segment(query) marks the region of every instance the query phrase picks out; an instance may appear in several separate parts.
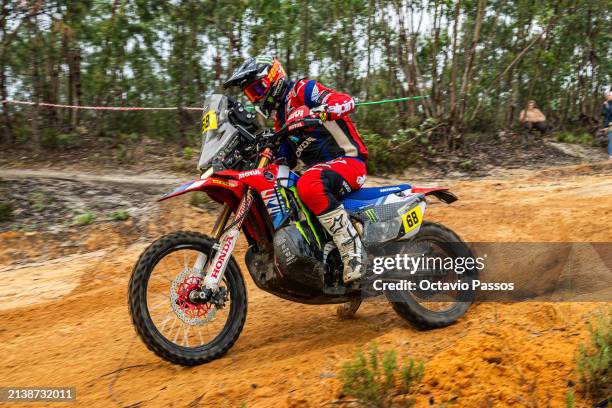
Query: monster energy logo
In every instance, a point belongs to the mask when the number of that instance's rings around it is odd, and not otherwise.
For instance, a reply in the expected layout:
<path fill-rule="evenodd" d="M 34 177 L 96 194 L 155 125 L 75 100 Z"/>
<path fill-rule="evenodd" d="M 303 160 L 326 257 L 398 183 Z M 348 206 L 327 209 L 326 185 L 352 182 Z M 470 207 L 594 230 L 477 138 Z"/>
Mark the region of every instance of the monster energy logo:
<path fill-rule="evenodd" d="M 367 216 L 370 221 L 374 222 L 378 221 L 378 218 L 376 212 L 372 209 L 367 209 L 362 213 L 366 216 Z"/>
<path fill-rule="evenodd" d="M 256 57 L 256 63 L 259 64 L 272 64 L 273 60 L 272 57 L 268 56 L 260 56 Z"/>

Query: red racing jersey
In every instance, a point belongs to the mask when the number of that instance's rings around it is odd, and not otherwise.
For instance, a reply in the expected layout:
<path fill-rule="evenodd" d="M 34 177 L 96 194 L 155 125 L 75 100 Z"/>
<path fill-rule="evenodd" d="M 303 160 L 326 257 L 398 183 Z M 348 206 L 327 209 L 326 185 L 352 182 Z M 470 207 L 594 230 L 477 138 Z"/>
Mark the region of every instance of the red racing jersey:
<path fill-rule="evenodd" d="M 275 128 L 277 132 L 284 124 L 286 119 L 293 110 L 304 105 L 311 109 L 324 104 L 328 106 L 328 118 L 322 125 L 306 130 L 300 134 L 292 135 L 282 143 L 277 155 L 288 159 L 293 166 L 297 160 L 301 160 L 308 167 L 318 163 L 325 162 L 342 157 L 356 158 L 365 161 L 368 156 L 368 151 L 353 123 L 348 116 L 355 108 L 354 100 L 349 95 L 335 91 L 322 85 L 316 81 L 304 78 L 289 84 L 288 90 L 275 116 Z"/>

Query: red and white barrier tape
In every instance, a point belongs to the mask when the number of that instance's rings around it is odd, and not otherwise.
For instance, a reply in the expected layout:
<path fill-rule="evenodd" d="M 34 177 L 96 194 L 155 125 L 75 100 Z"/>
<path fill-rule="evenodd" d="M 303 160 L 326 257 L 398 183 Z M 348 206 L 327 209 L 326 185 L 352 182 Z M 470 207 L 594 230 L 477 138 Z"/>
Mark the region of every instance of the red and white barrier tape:
<path fill-rule="evenodd" d="M 93 106 L 69 105 L 54 104 L 42 102 L 38 103 L 30 101 L 6 100 L 1 100 L 0 104 L 10 104 L 25 105 L 60 108 L 73 109 L 99 110 L 122 111 L 141 111 L 164 110 L 177 110 L 184 109 L 182 110 L 202 111 L 204 108 L 194 107 L 115 107 Z"/>

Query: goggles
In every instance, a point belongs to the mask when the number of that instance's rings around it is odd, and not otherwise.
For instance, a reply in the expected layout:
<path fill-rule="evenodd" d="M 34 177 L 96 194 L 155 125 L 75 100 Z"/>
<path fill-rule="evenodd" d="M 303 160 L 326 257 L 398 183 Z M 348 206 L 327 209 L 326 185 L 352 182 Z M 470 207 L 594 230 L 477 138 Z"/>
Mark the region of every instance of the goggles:
<path fill-rule="evenodd" d="M 270 84 L 268 78 L 261 78 L 251 83 L 244 88 L 243 92 L 250 102 L 257 102 L 264 98 L 269 88 Z"/>

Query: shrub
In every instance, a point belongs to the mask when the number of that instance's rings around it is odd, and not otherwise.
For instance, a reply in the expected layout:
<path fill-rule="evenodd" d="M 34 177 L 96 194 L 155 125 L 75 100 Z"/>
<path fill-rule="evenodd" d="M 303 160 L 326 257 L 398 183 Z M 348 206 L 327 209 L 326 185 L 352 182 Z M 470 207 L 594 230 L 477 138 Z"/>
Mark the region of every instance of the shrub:
<path fill-rule="evenodd" d="M 407 364 L 400 369 L 400 380 L 401 378 L 400 391 L 403 393 L 409 393 L 413 391 L 413 387 L 422 380 L 424 373 L 424 366 L 422 362 L 416 363 L 414 359 L 410 358 Z"/>
<path fill-rule="evenodd" d="M 190 147 L 188 146 L 183 149 L 183 157 L 187 160 L 192 160 L 194 151 L 192 147 Z"/>
<path fill-rule="evenodd" d="M 474 162 L 470 159 L 463 161 L 460 164 L 459 162 L 459 167 L 463 170 L 468 171 L 473 170 L 475 166 Z"/>
<path fill-rule="evenodd" d="M 388 406 L 391 402 L 391 398 L 396 395 L 409 393 L 413 388 L 423 377 L 424 367 L 422 362 L 416 363 L 411 357 L 405 366 L 399 368 L 395 350 L 387 350 L 382 354 L 375 345 L 370 345 L 367 355 L 359 349 L 353 360 L 343 364 L 340 375 L 343 386 L 343 390 L 346 394 L 355 398 L 361 403 L 367 406 L 382 407 Z"/>
<path fill-rule="evenodd" d="M 82 214 L 75 216 L 73 220 L 73 225 L 82 226 L 91 224 L 94 218 L 94 215 L 90 212 L 89 211 Z"/>
<path fill-rule="evenodd" d="M 209 197 L 204 193 L 197 191 L 191 194 L 189 204 L 193 206 L 201 208 L 205 208 L 206 206 L 210 201 Z"/>
<path fill-rule="evenodd" d="M 141 134 L 134 132 L 126 134 L 120 134 L 118 138 L 120 140 L 124 141 L 125 143 L 132 144 L 139 142 L 141 139 Z"/>
<path fill-rule="evenodd" d="M 32 207 L 35 211 L 40 212 L 44 210 L 46 206 L 46 198 L 44 194 L 40 192 L 35 192 L 30 195 L 29 200 Z"/>
<path fill-rule="evenodd" d="M 591 323 L 589 324 L 590 342 L 580 346 L 577 361 L 577 368 L 579 380 L 586 395 L 589 395 L 593 400 L 597 402 L 601 399 L 608 398 L 608 404 L 612 404 L 612 310 L 610 310 L 604 315 L 600 315 L 595 326 Z"/>
<path fill-rule="evenodd" d="M 556 140 L 560 142 L 570 143 L 574 144 L 578 144 L 593 145 L 595 141 L 592 135 L 587 133 L 582 133 L 578 134 L 578 133 L 569 132 L 565 131 L 566 132 L 560 132 L 555 135 Z"/>
<path fill-rule="evenodd" d="M 13 203 L 9 201 L 0 201 L 0 222 L 3 221 L 7 221 L 11 219 L 13 217 L 14 207 Z"/>
<path fill-rule="evenodd" d="M 60 149 L 67 148 L 71 146 L 75 146 L 79 144 L 80 136 L 75 133 L 61 133 L 56 131 L 52 129 L 44 129 L 42 136 L 42 141 L 43 145 L 51 148 L 55 148 Z"/>
<path fill-rule="evenodd" d="M 112 212 L 110 216 L 113 221 L 123 221 L 127 220 L 130 216 L 128 211 L 124 209 L 123 209 Z"/>
<path fill-rule="evenodd" d="M 575 408 L 575 399 L 574 394 L 572 389 L 570 389 L 567 391 L 566 398 L 566 408 Z"/>
<path fill-rule="evenodd" d="M 368 172 L 373 174 L 396 173 L 419 161 L 418 155 L 414 147 L 418 136 L 415 135 L 413 129 L 407 129 L 399 132 L 392 137 L 384 137 L 377 134 L 364 132 L 361 135 L 368 149 L 369 157 L 367 162 Z"/>
<path fill-rule="evenodd" d="M 120 163 L 124 163 L 128 161 L 129 157 L 129 155 L 128 148 L 123 144 L 119 144 L 114 150 L 114 157 L 116 161 Z"/>
<path fill-rule="evenodd" d="M 172 168 L 174 171 L 178 171 L 193 172 L 196 166 L 195 165 L 192 161 L 185 160 L 184 158 L 180 157 L 175 157 L 172 164 Z"/>

